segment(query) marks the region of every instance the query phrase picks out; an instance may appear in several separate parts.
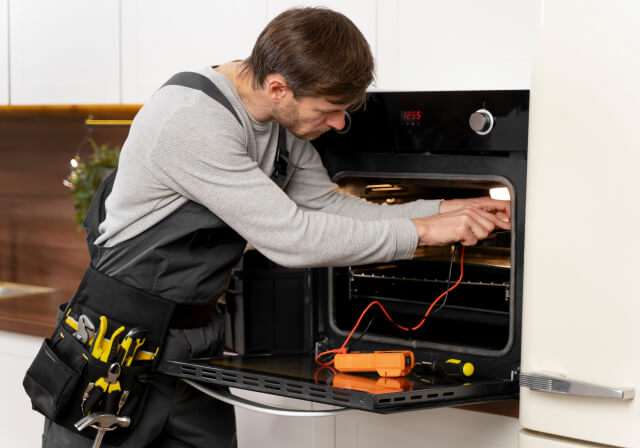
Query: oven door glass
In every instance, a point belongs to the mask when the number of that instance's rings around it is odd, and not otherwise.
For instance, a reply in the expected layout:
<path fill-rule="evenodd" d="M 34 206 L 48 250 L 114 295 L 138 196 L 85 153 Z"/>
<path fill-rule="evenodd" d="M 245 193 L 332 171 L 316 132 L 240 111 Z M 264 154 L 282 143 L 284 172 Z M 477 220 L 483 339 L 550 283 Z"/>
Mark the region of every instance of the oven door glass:
<path fill-rule="evenodd" d="M 356 409 L 384 413 L 422 408 L 450 406 L 518 397 L 517 381 L 477 376 L 465 377 L 447 376 L 430 372 L 416 366 L 409 375 L 400 377 L 381 377 L 376 373 L 341 373 L 332 368 L 318 366 L 311 355 L 248 355 L 223 357 L 218 359 L 197 359 L 186 362 L 170 362 L 163 367 L 163 373 L 200 382 L 278 395 Z"/>

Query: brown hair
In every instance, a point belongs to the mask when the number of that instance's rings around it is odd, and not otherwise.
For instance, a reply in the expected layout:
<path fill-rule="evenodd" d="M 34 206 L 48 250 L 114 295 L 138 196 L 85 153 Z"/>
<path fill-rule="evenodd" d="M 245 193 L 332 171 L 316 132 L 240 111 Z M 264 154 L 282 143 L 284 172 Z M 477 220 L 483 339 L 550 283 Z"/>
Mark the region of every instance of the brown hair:
<path fill-rule="evenodd" d="M 362 106 L 366 98 L 366 89 L 374 78 L 374 62 L 369 45 L 360 31 L 346 16 L 325 8 L 293 8 L 285 11 L 273 19 L 260 34 L 249 58 L 245 60 L 245 67 L 252 72 L 254 88 L 262 88 L 268 74 L 278 73 L 285 78 L 295 97 L 321 96 L 336 104 L 351 104 L 356 107 Z"/>

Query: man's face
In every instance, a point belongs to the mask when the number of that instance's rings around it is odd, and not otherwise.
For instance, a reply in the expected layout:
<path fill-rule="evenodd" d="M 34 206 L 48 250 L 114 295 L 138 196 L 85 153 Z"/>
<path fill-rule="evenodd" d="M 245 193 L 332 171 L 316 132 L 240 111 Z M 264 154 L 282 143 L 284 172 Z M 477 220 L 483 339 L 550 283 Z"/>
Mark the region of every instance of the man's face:
<path fill-rule="evenodd" d="M 332 128 L 341 129 L 345 126 L 345 111 L 350 105 L 340 105 L 334 104 L 321 97 L 303 97 L 296 100 L 291 94 L 277 106 L 273 107 L 272 114 L 279 123 L 300 139 L 309 140 L 313 140 Z"/>

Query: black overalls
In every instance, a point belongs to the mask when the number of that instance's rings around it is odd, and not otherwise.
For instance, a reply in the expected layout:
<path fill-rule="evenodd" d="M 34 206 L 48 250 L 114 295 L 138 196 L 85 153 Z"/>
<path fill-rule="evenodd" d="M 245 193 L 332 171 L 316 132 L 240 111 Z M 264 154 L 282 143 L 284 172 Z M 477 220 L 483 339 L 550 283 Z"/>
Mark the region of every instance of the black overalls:
<path fill-rule="evenodd" d="M 105 217 L 105 200 L 111 191 L 115 177 L 115 172 L 101 184 L 84 222 L 91 258 L 91 264 L 71 302 L 71 306 L 90 311 L 95 315 L 104 314 L 120 321 L 132 321 L 137 325 L 153 326 L 166 333 L 166 339 L 157 341 L 161 348 L 159 362 L 220 355 L 222 351 L 224 323 L 214 305 L 226 288 L 230 270 L 240 259 L 246 244 L 240 236 L 206 208 L 190 201 L 162 221 L 135 237 L 112 247 L 97 246 L 93 244 L 99 234 L 98 227 Z M 121 447 L 236 447 L 234 408 L 209 397 L 171 377 L 152 373 L 148 382 L 148 393 L 144 408 Z M 43 447 L 90 447 L 93 441 L 46 419 L 43 440 Z M 232 107 L 211 81 L 204 76 L 192 73 L 180 73 L 164 85 L 181 85 L 200 90 L 226 107 L 238 118 Z M 275 166 L 286 173 L 286 147 L 283 127 L 278 144 L 280 158 Z M 109 447 L 109 437 L 105 438 L 102 446 Z"/>

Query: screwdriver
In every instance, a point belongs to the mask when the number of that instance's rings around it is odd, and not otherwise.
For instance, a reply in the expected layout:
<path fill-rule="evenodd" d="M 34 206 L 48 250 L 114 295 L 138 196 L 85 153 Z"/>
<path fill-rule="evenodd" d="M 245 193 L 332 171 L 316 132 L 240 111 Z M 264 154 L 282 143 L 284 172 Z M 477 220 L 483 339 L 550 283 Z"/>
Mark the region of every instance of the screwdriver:
<path fill-rule="evenodd" d="M 415 364 L 433 373 L 437 373 L 449 376 L 465 376 L 467 377 L 473 375 L 475 369 L 473 364 L 469 362 L 464 362 L 458 359 L 449 359 L 445 361 L 423 361 Z"/>

